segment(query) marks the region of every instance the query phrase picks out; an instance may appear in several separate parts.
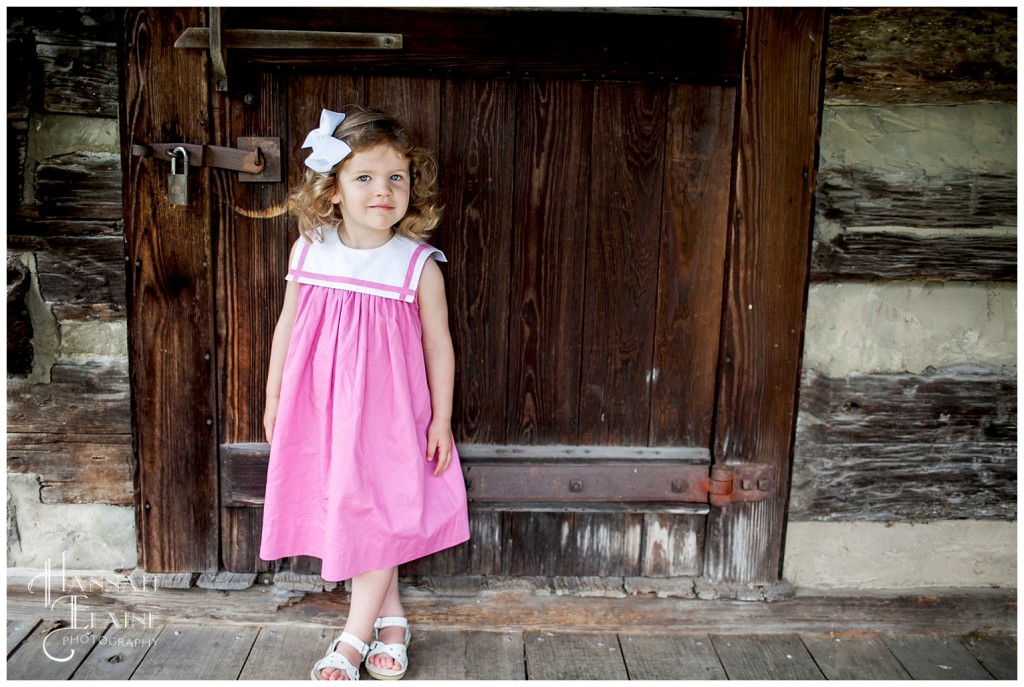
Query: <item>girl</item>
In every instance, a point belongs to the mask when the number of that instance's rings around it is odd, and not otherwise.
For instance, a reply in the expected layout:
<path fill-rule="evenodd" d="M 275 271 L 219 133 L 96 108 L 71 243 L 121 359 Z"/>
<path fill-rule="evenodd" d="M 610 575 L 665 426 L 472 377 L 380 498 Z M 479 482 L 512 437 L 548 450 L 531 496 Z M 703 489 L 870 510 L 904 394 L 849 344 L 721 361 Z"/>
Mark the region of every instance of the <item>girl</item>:
<path fill-rule="evenodd" d="M 326 656 L 313 666 L 312 679 L 359 679 L 359 664 L 365 659 L 369 675 L 379 679 L 400 679 L 407 671 L 410 633 L 399 596 L 397 565 L 467 541 L 469 535 L 465 487 L 451 433 L 454 360 L 443 281 L 437 262 L 446 258 L 423 241 L 440 221 L 436 163 L 426 151 L 416 145 L 402 123 L 381 112 L 352 107 L 345 115 L 325 110 L 302 146 L 312 148 L 304 180 L 291 195 L 301 235 L 291 251 L 284 304 L 273 337 L 264 424 L 271 447 L 260 556 L 266 560 L 301 555 L 321 557 L 324 580 L 352 580 L 350 611 L 343 631 L 332 643 Z"/>

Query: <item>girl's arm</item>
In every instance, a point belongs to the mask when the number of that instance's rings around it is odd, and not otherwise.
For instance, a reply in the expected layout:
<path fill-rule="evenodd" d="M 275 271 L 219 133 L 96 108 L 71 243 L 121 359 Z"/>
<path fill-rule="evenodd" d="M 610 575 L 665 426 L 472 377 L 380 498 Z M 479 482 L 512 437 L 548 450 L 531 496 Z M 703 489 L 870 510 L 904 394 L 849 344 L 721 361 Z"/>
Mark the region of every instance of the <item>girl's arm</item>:
<path fill-rule="evenodd" d="M 428 431 L 426 457 L 428 462 L 439 458 L 433 474 L 440 475 L 448 466 L 451 459 L 453 443 L 451 423 L 453 401 L 455 362 L 453 345 L 448 323 L 448 315 L 443 278 L 440 269 L 435 261 L 430 259 L 425 264 L 419 285 L 418 297 L 427 379 L 431 397 L 432 419 Z"/>
<path fill-rule="evenodd" d="M 284 303 L 274 332 L 266 388 L 266 403 L 264 417 L 264 425 L 267 441 L 271 443 L 277 415 L 283 371 L 293 327 L 298 299 L 298 284 L 293 281 L 287 281 Z"/>

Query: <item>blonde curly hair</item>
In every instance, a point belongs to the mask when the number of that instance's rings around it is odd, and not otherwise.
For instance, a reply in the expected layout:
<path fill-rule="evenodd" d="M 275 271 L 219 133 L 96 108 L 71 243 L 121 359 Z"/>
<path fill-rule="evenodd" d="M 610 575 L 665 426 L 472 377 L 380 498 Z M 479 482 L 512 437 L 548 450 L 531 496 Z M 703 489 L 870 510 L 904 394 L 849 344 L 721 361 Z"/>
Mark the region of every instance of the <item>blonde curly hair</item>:
<path fill-rule="evenodd" d="M 350 105 L 344 109 L 345 118 L 332 135 L 350 146 L 354 154 L 387 143 L 410 161 L 411 186 L 409 207 L 406 214 L 394 227 L 396 233 L 415 240 L 426 240 L 440 222 L 442 209 L 439 203 L 438 169 L 436 161 L 429 151 L 419 145 L 401 120 L 382 111 Z M 323 240 L 322 227 L 327 226 L 338 228 L 342 222 L 341 214 L 331 200 L 336 191 L 336 176 L 344 162 L 344 158 L 327 173 L 319 173 L 307 168 L 302 181 L 291 193 L 289 207 L 298 220 L 300 234 L 309 240 Z"/>

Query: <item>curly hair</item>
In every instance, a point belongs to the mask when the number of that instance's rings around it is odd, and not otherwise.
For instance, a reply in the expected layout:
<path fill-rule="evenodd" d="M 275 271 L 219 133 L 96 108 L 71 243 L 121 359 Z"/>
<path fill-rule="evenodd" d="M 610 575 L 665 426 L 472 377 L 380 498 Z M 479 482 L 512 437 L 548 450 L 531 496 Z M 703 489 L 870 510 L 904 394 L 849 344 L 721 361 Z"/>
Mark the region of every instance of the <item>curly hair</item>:
<path fill-rule="evenodd" d="M 405 215 L 394 227 L 396 233 L 412 239 L 426 240 L 440 222 L 442 209 L 439 203 L 438 169 L 436 161 L 430 152 L 417 143 L 405 124 L 396 117 L 382 111 L 351 105 L 345 108 L 346 117 L 333 133 L 334 137 L 347 143 L 355 154 L 387 143 L 410 161 L 411 186 L 409 207 Z M 331 200 L 336 191 L 336 176 L 344 162 L 344 158 L 327 173 L 319 173 L 307 168 L 302 181 L 291 193 L 289 205 L 292 213 L 297 216 L 300 233 L 309 240 L 322 239 L 322 226 L 340 227 L 342 220 L 341 214 Z"/>

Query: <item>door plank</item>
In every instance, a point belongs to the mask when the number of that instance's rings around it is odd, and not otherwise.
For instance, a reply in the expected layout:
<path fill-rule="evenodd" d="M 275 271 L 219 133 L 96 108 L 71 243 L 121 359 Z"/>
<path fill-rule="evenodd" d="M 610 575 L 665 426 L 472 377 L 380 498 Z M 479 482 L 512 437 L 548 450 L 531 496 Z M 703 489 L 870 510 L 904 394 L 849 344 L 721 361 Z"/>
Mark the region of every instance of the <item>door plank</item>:
<path fill-rule="evenodd" d="M 434 243 L 447 255 L 451 265 L 445 274 L 450 310 L 450 323 L 456 354 L 456 387 L 453 412 L 453 429 L 456 440 L 465 443 L 505 443 L 505 430 L 507 377 L 509 256 L 511 248 L 512 220 L 514 127 L 509 125 L 508 114 L 514 111 L 515 84 L 511 81 L 460 79 L 448 79 L 442 94 L 448 125 L 441 143 L 441 184 L 446 216 Z"/>
<path fill-rule="evenodd" d="M 641 569 L 640 574 L 645 577 L 695 577 L 701 575 L 706 523 L 706 516 L 699 515 L 651 512 L 644 514 L 644 526 L 643 547 L 640 558 Z"/>
<path fill-rule="evenodd" d="M 831 634 L 808 634 L 801 637 L 805 646 L 813 657 L 819 668 L 828 680 L 874 680 L 911 679 L 909 675 L 878 635 L 839 635 Z"/>
<path fill-rule="evenodd" d="M 624 680 L 629 679 L 616 634 L 582 634 L 539 632 L 527 632 L 524 638 L 528 680 Z"/>
<path fill-rule="evenodd" d="M 664 223 L 661 238 L 653 369 L 650 438 L 650 445 L 710 446 L 721 320 L 723 284 L 730 197 L 728 181 L 731 177 L 735 89 L 699 86 L 670 86 L 665 161 Z"/>
<path fill-rule="evenodd" d="M 988 680 L 993 678 L 964 647 L 953 638 L 936 636 L 910 636 L 906 637 L 885 637 L 884 642 L 914 680 Z"/>
<path fill-rule="evenodd" d="M 214 303 L 208 169 L 197 169 L 190 177 L 188 206 L 172 207 L 167 204 L 167 164 L 131 155 L 132 144 L 165 141 L 207 142 L 209 109 L 206 88 L 195 87 L 207 81 L 206 56 L 198 51 L 175 50 L 172 45 L 186 27 L 206 24 L 205 10 L 194 8 L 125 9 L 121 40 L 126 45 L 123 78 L 125 95 L 119 120 L 126 193 L 124 213 L 129 295 L 128 316 L 134 440 L 138 466 L 136 511 L 141 553 L 140 566 L 151 572 L 216 570 L 219 564 L 216 453 L 216 388 L 212 358 L 214 351 Z"/>
<path fill-rule="evenodd" d="M 728 678 L 707 635 L 647 636 L 630 634 L 619 637 L 630 680 L 723 680 Z"/>
<path fill-rule="evenodd" d="M 441 82 L 439 78 L 427 77 L 374 77 L 366 77 L 366 106 L 392 113 L 406 122 L 422 146 L 437 155 L 440 149 L 441 125 L 442 116 L 441 107 Z"/>
<path fill-rule="evenodd" d="M 824 9 L 755 7 L 748 9 L 743 83 L 741 88 L 737 156 L 718 383 L 713 453 L 718 464 L 753 462 L 775 466 L 776 488 L 773 497 L 761 502 L 710 510 L 704 576 L 725 582 L 770 585 L 779 580 L 800 367 L 809 256 L 817 139 L 820 118 L 824 28 Z"/>
<path fill-rule="evenodd" d="M 337 629 L 325 627 L 299 626 L 282 624 L 261 627 L 252 649 L 238 678 L 240 680 L 308 680 L 314 663 L 326 654 L 334 638 L 341 632 Z"/>
<path fill-rule="evenodd" d="M 582 343 L 585 251 L 587 226 L 583 220 L 588 210 L 589 149 L 591 133 L 592 86 L 582 81 L 524 81 L 518 90 L 517 117 L 515 228 L 511 258 L 512 268 L 509 345 L 507 438 L 511 444 L 575 444 L 577 439 L 580 386 L 580 354 Z"/>
<path fill-rule="evenodd" d="M 413 631 L 409 649 L 410 665 L 406 676 L 407 680 L 465 680 L 466 640 L 463 631 L 426 629 Z"/>
<path fill-rule="evenodd" d="M 73 680 L 129 680 L 148 652 L 159 640 L 163 627 L 127 627 L 119 628 L 112 626 L 107 629 L 102 638 L 73 674 Z"/>
<path fill-rule="evenodd" d="M 37 625 L 8 659 L 6 664 L 8 680 L 68 680 L 95 647 L 97 639 L 103 634 L 106 626 L 83 629 L 64 627 L 65 621 L 46 621 Z"/>
<path fill-rule="evenodd" d="M 235 626 L 168 624 L 162 630 L 159 639 L 149 651 L 134 674 L 132 679 L 203 680 L 236 680 L 242 671 L 259 631 L 258 627 L 246 626 Z"/>
<path fill-rule="evenodd" d="M 972 637 L 965 641 L 965 647 L 996 680 L 1017 680 L 1017 637 L 1005 636 L 991 636 Z"/>
<path fill-rule="evenodd" d="M 666 108 L 666 90 L 643 85 L 598 83 L 594 91 L 594 127 L 591 151 L 591 176 L 585 284 L 584 333 L 581 386 L 579 444 L 647 445 L 649 441 L 651 386 L 653 375 L 653 333 L 651 323 L 655 321 L 664 166 L 650 163 L 663 157 Z"/>
<path fill-rule="evenodd" d="M 821 680 L 824 676 L 796 634 L 774 635 L 712 635 L 711 639 L 715 649 L 730 680 L 780 680 L 784 679 L 803 680 Z"/>
<path fill-rule="evenodd" d="M 526 680 L 526 671 L 524 641 L 522 632 L 491 632 L 469 631 L 465 633 L 466 642 L 465 665 L 465 680 Z"/>

